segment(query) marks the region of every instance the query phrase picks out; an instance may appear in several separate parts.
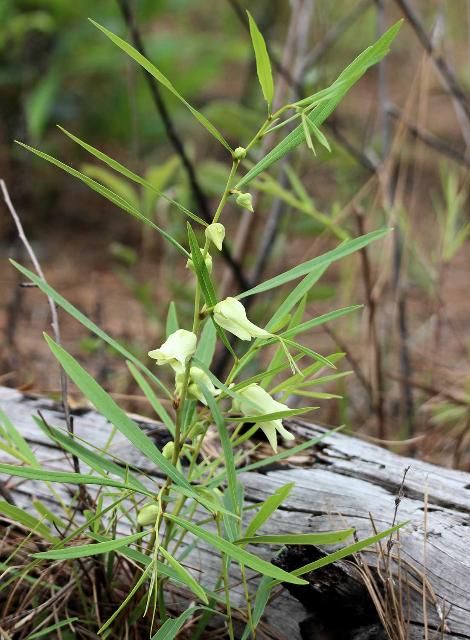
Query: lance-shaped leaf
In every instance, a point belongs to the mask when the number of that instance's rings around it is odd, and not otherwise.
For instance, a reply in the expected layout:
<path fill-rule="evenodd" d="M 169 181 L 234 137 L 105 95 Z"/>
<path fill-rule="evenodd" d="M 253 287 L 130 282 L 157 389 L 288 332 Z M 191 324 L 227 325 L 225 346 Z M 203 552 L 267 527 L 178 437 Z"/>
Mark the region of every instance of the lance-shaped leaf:
<path fill-rule="evenodd" d="M 251 295 L 267 291 L 306 275 L 315 269 L 328 266 L 332 263 L 361 249 L 378 239 L 383 237 L 389 233 L 392 229 L 382 229 L 340 244 L 337 248 L 317 257 L 302 263 L 248 290 L 237 296 L 238 299 L 242 299 Z"/>
<path fill-rule="evenodd" d="M 234 542 L 241 545 L 250 544 L 260 544 L 289 545 L 295 544 L 302 545 L 324 545 L 335 544 L 343 541 L 349 537 L 354 533 L 355 529 L 348 529 L 331 532 L 327 532 L 299 534 L 263 535 L 245 537 Z"/>
<path fill-rule="evenodd" d="M 314 128 L 318 128 L 330 115 L 349 90 L 364 74 L 369 68 L 379 62 L 387 53 L 401 26 L 402 20 L 394 25 L 373 44 L 363 52 L 343 71 L 335 82 L 325 93 L 327 97 L 315 107 L 311 113 L 305 116 L 309 119 Z M 301 123 L 253 167 L 236 185 L 236 189 L 240 190 L 258 175 L 291 151 L 305 140 L 305 128 Z M 296 106 L 308 106 L 314 97 L 299 101 Z"/>
<path fill-rule="evenodd" d="M 198 526 L 187 520 L 171 514 L 165 514 L 165 517 L 173 521 L 181 527 L 185 529 L 236 561 L 264 575 L 272 577 L 281 581 L 301 585 L 308 583 L 304 580 L 296 577 L 289 573 L 233 544 L 225 539 Z"/>
<path fill-rule="evenodd" d="M 187 107 L 194 116 L 228 151 L 232 152 L 231 148 L 220 132 L 216 128 L 205 116 L 190 105 L 180 93 L 176 89 L 167 77 L 152 63 L 127 42 L 90 18 L 90 22 L 107 36 L 110 40 L 148 72 L 152 76 L 165 87 Z"/>
<path fill-rule="evenodd" d="M 58 126 L 61 131 L 71 139 L 92 155 L 107 165 L 112 169 L 130 180 L 148 189 L 174 206 L 180 211 L 203 226 L 207 226 L 207 223 L 203 221 L 200 217 L 193 213 L 185 207 L 159 190 L 148 180 L 131 171 L 123 165 L 106 154 L 90 145 L 62 127 Z"/>
<path fill-rule="evenodd" d="M 140 451 L 178 485 L 190 492 L 192 498 L 197 499 L 198 497 L 182 474 L 167 460 L 149 437 L 143 431 L 116 403 L 111 397 L 95 380 L 92 376 L 85 371 L 77 361 L 60 346 L 52 340 L 49 336 L 45 335 L 46 342 L 54 355 L 64 369 L 67 374 L 99 412 L 104 416 Z"/>
<path fill-rule="evenodd" d="M 18 144 L 39 157 L 49 162 L 73 176 L 126 212 L 157 231 L 185 257 L 189 257 L 187 251 L 169 234 L 144 215 L 130 203 L 121 196 L 117 194 L 97 181 L 89 177 L 66 164 L 49 155 L 21 142 L 16 141 Z"/>
<path fill-rule="evenodd" d="M 33 554 L 34 557 L 42 559 L 59 560 L 66 560 L 79 558 L 106 553 L 118 550 L 142 538 L 151 532 L 145 531 L 117 539 L 108 541 L 82 545 L 73 546 L 62 549 L 56 549 L 44 552 L 40 552 Z"/>
<path fill-rule="evenodd" d="M 274 95 L 274 86 L 270 61 L 265 41 L 261 33 L 249 11 L 247 11 L 248 16 L 250 33 L 255 55 L 257 72 L 258 77 L 264 97 L 270 110 Z"/>

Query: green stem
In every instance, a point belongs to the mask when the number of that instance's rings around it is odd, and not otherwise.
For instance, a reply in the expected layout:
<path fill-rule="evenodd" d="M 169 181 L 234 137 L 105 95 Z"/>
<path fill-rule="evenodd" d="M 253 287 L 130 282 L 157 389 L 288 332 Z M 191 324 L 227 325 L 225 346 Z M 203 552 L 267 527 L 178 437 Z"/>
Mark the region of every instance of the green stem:
<path fill-rule="evenodd" d="M 224 587 L 225 600 L 225 604 L 227 612 L 228 622 L 228 628 L 229 640 L 234 640 L 234 633 L 230 599 L 229 582 L 228 568 L 226 556 L 223 552 L 221 558 L 222 564 L 222 568 Z M 219 537 L 223 537 L 222 533 L 222 529 L 219 515 L 216 518 L 217 530 Z"/>

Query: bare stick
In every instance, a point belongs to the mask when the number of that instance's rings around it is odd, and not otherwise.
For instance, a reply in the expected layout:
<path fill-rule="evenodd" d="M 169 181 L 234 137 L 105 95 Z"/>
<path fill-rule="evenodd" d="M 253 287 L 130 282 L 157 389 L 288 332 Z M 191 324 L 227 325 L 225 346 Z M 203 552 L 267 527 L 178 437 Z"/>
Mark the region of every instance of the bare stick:
<path fill-rule="evenodd" d="M 41 279 L 46 281 L 45 277 L 40 264 L 26 235 L 19 216 L 11 200 L 5 181 L 0 178 L 0 186 L 5 203 L 9 211 L 17 229 L 18 235 L 30 258 L 36 272 Z M 67 430 L 73 439 L 74 434 L 73 417 L 71 416 L 70 409 L 68 402 L 68 379 L 62 367 L 60 367 L 60 383 L 62 404 Z M 53 299 L 49 296 L 47 296 L 48 303 L 50 308 L 51 318 L 51 325 L 55 341 L 61 347 L 61 336 L 57 308 Z M 77 457 L 72 455 L 74 469 L 76 473 L 80 473 L 80 465 Z M 86 492 L 85 486 L 81 485 L 80 495 L 83 501 L 85 500 Z"/>
<path fill-rule="evenodd" d="M 429 147 L 459 164 L 470 169 L 470 158 L 463 153 L 451 146 L 447 141 L 443 140 L 427 131 L 410 122 L 404 115 L 402 111 L 395 106 L 391 105 L 386 112 L 393 118 L 399 120 L 406 126 L 409 133 L 411 135 Z"/>
<path fill-rule="evenodd" d="M 394 0 L 400 8 L 408 20 L 416 35 L 424 48 L 432 60 L 442 80 L 458 106 L 457 115 L 464 116 L 467 131 L 470 124 L 470 105 L 465 94 L 457 80 L 453 71 L 443 56 L 438 53 L 420 18 L 410 5 L 408 0 Z"/>
<path fill-rule="evenodd" d="M 377 417 L 378 425 L 378 437 L 382 440 L 386 440 L 387 436 L 384 396 L 385 396 L 382 354 L 381 348 L 378 336 L 376 317 L 377 306 L 373 293 L 373 288 L 371 268 L 367 248 L 362 248 L 360 252 L 362 271 L 367 303 L 368 317 L 368 326 L 369 338 L 372 348 L 374 385 L 373 383 L 372 388 L 375 392 L 374 406 Z M 364 236 L 365 230 L 363 215 L 360 211 L 355 210 L 356 218 L 359 234 Z"/>

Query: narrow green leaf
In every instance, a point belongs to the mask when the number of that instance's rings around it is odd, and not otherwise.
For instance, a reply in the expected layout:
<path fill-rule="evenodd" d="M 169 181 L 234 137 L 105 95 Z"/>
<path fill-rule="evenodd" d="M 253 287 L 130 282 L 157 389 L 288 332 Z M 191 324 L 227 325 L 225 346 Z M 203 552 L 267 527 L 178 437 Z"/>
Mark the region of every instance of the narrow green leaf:
<path fill-rule="evenodd" d="M 232 152 L 231 148 L 219 131 L 216 128 L 207 118 L 188 103 L 175 88 L 169 80 L 159 69 L 127 42 L 90 18 L 90 22 L 101 31 L 116 45 L 129 56 L 134 60 L 159 82 L 164 86 L 186 106 L 197 120 L 229 151 Z"/>
<path fill-rule="evenodd" d="M 343 427 L 329 431 L 306 441 L 294 447 L 285 450 L 277 454 L 267 457 L 245 466 L 237 468 L 237 473 L 242 473 L 255 470 L 267 466 L 275 465 L 277 463 L 294 456 L 314 446 L 330 435 Z"/>
<path fill-rule="evenodd" d="M 0 408 L 0 419 L 4 426 L 8 438 L 21 455 L 23 459 L 28 462 L 31 466 L 40 466 L 32 450 L 24 438 L 8 417 L 4 411 Z"/>
<path fill-rule="evenodd" d="M 150 640 L 174 640 L 184 625 L 197 611 L 202 609 L 210 611 L 214 614 L 218 612 L 199 606 L 193 606 L 186 610 L 176 618 L 172 619 L 167 619 L 155 635 Z"/>
<path fill-rule="evenodd" d="M 58 128 L 71 139 L 92 155 L 104 163 L 117 172 L 134 182 L 144 187 L 165 200 L 174 206 L 180 211 L 203 226 L 207 226 L 207 223 L 198 216 L 176 201 L 169 197 L 164 193 L 157 189 L 151 182 L 128 169 L 123 165 L 101 151 L 93 147 L 59 125 Z"/>
<path fill-rule="evenodd" d="M 35 468 L 36 467 L 28 467 L 6 464 L 0 464 L 0 473 L 33 480 L 43 480 L 47 482 L 55 482 L 82 485 L 80 484 L 87 484 L 101 486 L 105 486 L 136 491 L 135 487 L 112 479 L 93 475 L 79 474 L 72 472 L 53 471 Z M 153 496 L 152 492 L 140 490 L 144 495 Z"/>
<path fill-rule="evenodd" d="M 288 409 L 280 411 L 267 414 L 247 416 L 241 417 L 231 417 L 230 420 L 236 422 L 249 423 L 253 423 L 268 422 L 272 420 L 276 420 L 295 416 L 304 414 L 310 411 L 318 409 L 320 407 L 303 407 L 299 408 L 293 409 Z"/>
<path fill-rule="evenodd" d="M 45 334 L 45 339 L 49 347 L 67 374 L 99 412 L 104 416 L 140 451 L 178 485 L 189 491 L 195 500 L 197 497 L 190 485 L 181 473 L 163 455 L 153 442 L 125 412 L 121 409 L 111 397 L 95 380 L 91 375 L 87 373 L 75 359 Z"/>
<path fill-rule="evenodd" d="M 203 540 L 233 559 L 238 562 L 264 575 L 272 577 L 281 581 L 296 584 L 307 584 L 307 582 L 292 576 L 291 574 L 240 548 L 228 541 L 198 526 L 187 520 L 171 514 L 165 514 L 165 517 L 171 520 L 197 537 Z"/>
<path fill-rule="evenodd" d="M 62 549 L 57 549 L 33 554 L 35 558 L 54 560 L 68 560 L 102 554 L 117 550 L 134 542 L 142 538 L 150 533 L 149 531 L 144 531 L 117 539 L 104 542 L 73 546 Z"/>
<path fill-rule="evenodd" d="M 241 514 L 241 505 L 238 500 L 237 479 L 233 449 L 225 422 L 221 412 L 216 402 L 207 388 L 202 383 L 200 387 L 216 424 L 223 451 L 224 458 L 231 504 L 237 515 Z"/>
<path fill-rule="evenodd" d="M 251 538 L 262 525 L 270 518 L 273 513 L 288 497 L 295 486 L 294 482 L 283 485 L 276 490 L 274 494 L 270 496 L 264 501 L 246 529 L 245 534 L 245 538 Z"/>
<path fill-rule="evenodd" d="M 387 53 L 402 24 L 401 20 L 394 25 L 373 44 L 360 54 L 340 75 L 333 85 L 324 91 L 321 103 L 318 95 L 298 102 L 296 106 L 307 106 L 316 98 L 317 104 L 312 113 L 306 116 L 317 129 L 330 115 L 349 90 L 364 74 L 369 68 L 380 61 Z M 256 177 L 296 147 L 305 140 L 304 126 L 300 124 L 253 167 L 248 172 L 238 183 L 235 188 L 240 190 Z"/>
<path fill-rule="evenodd" d="M 390 535 L 407 524 L 407 522 L 404 522 L 368 538 L 364 539 L 328 555 L 318 560 L 303 566 L 293 571 L 296 576 L 305 575 L 305 574 L 337 561 L 354 553 L 356 553 Z"/>
<path fill-rule="evenodd" d="M 54 536 L 45 524 L 22 509 L 5 501 L 0 501 L 0 514 L 6 517 L 14 523 L 22 526 L 28 530 L 33 532 L 50 542 L 57 542 L 57 536 Z"/>
<path fill-rule="evenodd" d="M 235 544 L 271 544 L 290 545 L 294 544 L 305 545 L 324 545 L 335 544 L 343 541 L 354 533 L 355 529 L 349 529 L 333 532 L 316 533 L 306 534 L 293 534 L 271 535 L 264 535 L 245 537 L 235 542 Z"/>
<path fill-rule="evenodd" d="M 327 358 L 309 348 L 294 341 L 290 339 L 283 338 L 284 343 L 289 346 L 298 350 L 305 355 L 309 356 L 311 358 L 320 362 L 327 367 L 335 369 L 335 365 Z"/>
<path fill-rule="evenodd" d="M 217 303 L 217 297 L 213 283 L 195 235 L 191 225 L 187 222 L 187 226 L 191 257 L 197 277 L 208 307 L 214 307 Z"/>
<path fill-rule="evenodd" d="M 249 296 L 264 292 L 306 275 L 315 269 L 328 266 L 339 259 L 346 257 L 388 234 L 392 229 L 381 229 L 342 243 L 336 248 L 322 255 L 300 264 L 279 275 L 269 279 L 236 297 L 242 299 Z"/>
<path fill-rule="evenodd" d="M 122 479 L 126 485 L 133 486 L 139 491 L 149 492 L 145 486 L 125 468 L 122 467 L 112 461 L 103 454 L 95 452 L 81 444 L 76 440 L 67 435 L 58 429 L 44 423 L 42 419 L 34 417 L 36 422 L 46 435 L 54 439 L 62 448 L 76 456 L 96 472 L 103 476 L 107 473 L 115 475 Z"/>
<path fill-rule="evenodd" d="M 207 319 L 203 327 L 196 351 L 195 356 L 207 366 L 210 367 L 215 351 L 217 338 L 217 334 L 215 326 L 213 322 Z"/>
<path fill-rule="evenodd" d="M 163 546 L 160 546 L 159 551 L 173 569 L 178 576 L 181 582 L 187 586 L 196 596 L 206 604 L 208 604 L 208 598 L 203 588 L 195 579 Z"/>
<path fill-rule="evenodd" d="M 264 97 L 270 110 L 274 95 L 274 87 L 271 66 L 266 44 L 264 38 L 249 11 L 247 11 L 249 22 L 249 26 L 251 38 L 255 55 L 257 72 L 258 77 Z"/>
<path fill-rule="evenodd" d="M 123 210 L 158 232 L 184 256 L 188 257 L 187 251 L 169 234 L 144 215 L 127 201 L 120 196 L 98 182 L 64 163 L 49 155 L 21 142 L 16 141 L 18 144 L 28 150 L 32 153 L 56 166 L 76 178 Z"/>
<path fill-rule="evenodd" d="M 169 336 L 180 328 L 178 318 L 176 306 L 174 301 L 171 301 L 168 309 L 166 323 L 166 337 L 168 338 Z"/>
<path fill-rule="evenodd" d="M 348 307 L 332 311 L 317 317 L 284 331 L 281 335 L 284 338 L 294 337 L 299 334 L 311 330 L 311 329 L 341 317 L 359 309 L 363 308 L 363 305 L 353 305 Z"/>

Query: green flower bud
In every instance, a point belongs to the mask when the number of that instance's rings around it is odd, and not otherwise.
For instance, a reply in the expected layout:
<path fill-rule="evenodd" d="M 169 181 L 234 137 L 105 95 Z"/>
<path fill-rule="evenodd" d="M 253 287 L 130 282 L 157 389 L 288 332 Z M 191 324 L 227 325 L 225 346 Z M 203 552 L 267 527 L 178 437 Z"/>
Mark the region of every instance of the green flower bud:
<path fill-rule="evenodd" d="M 171 460 L 173 456 L 175 445 L 174 441 L 169 441 L 169 442 L 165 444 L 162 450 L 163 455 L 166 459 Z"/>
<path fill-rule="evenodd" d="M 219 251 L 221 251 L 223 241 L 225 237 L 225 227 L 220 223 L 213 223 L 206 227 L 205 232 L 206 238 L 212 242 L 216 246 Z"/>
<path fill-rule="evenodd" d="M 205 262 L 208 272 L 211 273 L 212 271 L 212 258 L 208 252 L 205 257 Z M 186 267 L 194 273 L 195 273 L 194 264 L 192 258 L 189 258 L 186 263 Z M 203 251 L 202 249 L 201 252 Z"/>
<path fill-rule="evenodd" d="M 251 212 L 253 212 L 254 211 L 252 203 L 252 195 L 249 193 L 241 193 L 237 196 L 236 201 L 236 203 L 241 207 L 247 209 Z"/>
<path fill-rule="evenodd" d="M 155 524 L 160 514 L 160 507 L 154 503 L 145 505 L 140 511 L 138 515 L 137 521 L 140 526 L 145 526 Z"/>
<path fill-rule="evenodd" d="M 236 160 L 243 160 L 246 156 L 246 149 L 242 147 L 238 147 L 234 150 L 233 155 L 233 159 Z"/>

